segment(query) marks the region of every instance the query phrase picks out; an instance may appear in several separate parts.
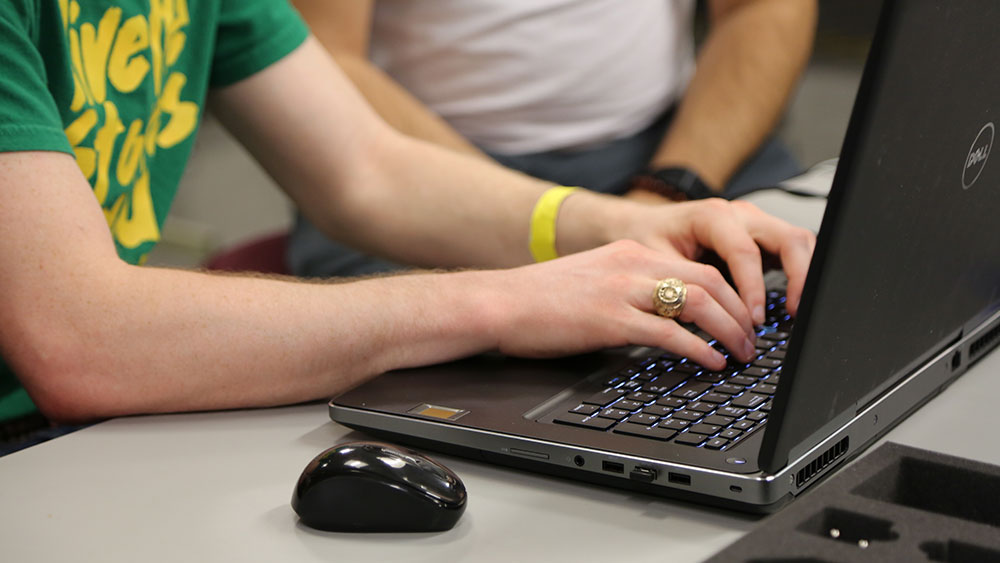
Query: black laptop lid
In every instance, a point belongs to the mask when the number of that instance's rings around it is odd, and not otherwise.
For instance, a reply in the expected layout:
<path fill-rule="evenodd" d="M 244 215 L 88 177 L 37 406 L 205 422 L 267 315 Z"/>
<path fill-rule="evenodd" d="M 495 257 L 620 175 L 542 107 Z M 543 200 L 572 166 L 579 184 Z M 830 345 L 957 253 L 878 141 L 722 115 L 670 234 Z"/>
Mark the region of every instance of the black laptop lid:
<path fill-rule="evenodd" d="M 958 337 L 964 325 L 995 306 L 1000 298 L 1000 161 L 989 156 L 996 127 L 1000 123 L 1000 50 L 997 45 L 1000 22 L 1000 3 L 993 0 L 961 1 L 907 0 L 885 4 L 857 98 L 819 237 L 786 367 L 761 452 L 761 467 L 773 473 L 787 463 L 789 452 L 829 424 L 842 420 Z"/>

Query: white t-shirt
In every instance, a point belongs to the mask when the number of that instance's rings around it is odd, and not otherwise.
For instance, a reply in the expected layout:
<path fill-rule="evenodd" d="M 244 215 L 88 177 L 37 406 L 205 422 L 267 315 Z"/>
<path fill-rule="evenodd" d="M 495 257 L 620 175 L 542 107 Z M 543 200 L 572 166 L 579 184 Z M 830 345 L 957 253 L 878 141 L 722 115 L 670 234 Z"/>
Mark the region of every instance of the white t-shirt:
<path fill-rule="evenodd" d="M 503 154 L 518 154 L 583 147 L 630 135 L 646 127 L 681 95 L 694 68 L 693 24 L 693 0 L 376 0 L 371 52 L 374 61 L 471 141 L 488 150 Z"/>

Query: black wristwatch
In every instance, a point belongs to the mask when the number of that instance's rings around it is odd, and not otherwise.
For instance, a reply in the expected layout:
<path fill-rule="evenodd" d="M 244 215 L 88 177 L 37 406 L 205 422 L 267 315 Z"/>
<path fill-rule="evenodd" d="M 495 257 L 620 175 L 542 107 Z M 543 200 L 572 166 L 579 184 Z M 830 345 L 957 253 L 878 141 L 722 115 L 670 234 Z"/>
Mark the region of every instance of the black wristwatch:
<path fill-rule="evenodd" d="M 667 167 L 658 169 L 649 169 L 639 174 L 633 178 L 632 188 L 647 191 L 658 194 L 672 200 L 681 201 L 703 199 L 718 195 L 692 170 L 681 167 Z"/>

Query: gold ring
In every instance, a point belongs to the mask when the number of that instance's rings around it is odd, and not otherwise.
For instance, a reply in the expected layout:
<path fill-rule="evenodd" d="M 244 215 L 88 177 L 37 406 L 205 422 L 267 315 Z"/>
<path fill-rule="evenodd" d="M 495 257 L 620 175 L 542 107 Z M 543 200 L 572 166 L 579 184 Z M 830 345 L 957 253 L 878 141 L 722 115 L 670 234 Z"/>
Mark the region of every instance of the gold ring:
<path fill-rule="evenodd" d="M 681 280 L 676 278 L 668 278 L 659 281 L 653 293 L 653 303 L 657 314 L 666 318 L 673 319 L 680 316 L 686 303 L 687 291 L 685 283 Z"/>

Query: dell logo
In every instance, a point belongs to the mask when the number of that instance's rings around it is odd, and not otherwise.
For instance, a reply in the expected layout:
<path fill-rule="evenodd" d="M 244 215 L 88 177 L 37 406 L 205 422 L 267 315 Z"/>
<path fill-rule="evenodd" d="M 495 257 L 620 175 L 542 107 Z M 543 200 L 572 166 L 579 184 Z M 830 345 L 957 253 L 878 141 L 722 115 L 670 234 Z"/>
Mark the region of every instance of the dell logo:
<path fill-rule="evenodd" d="M 982 146 L 977 148 L 971 153 L 970 153 L 966 167 L 967 169 L 972 167 L 981 162 L 986 160 L 988 153 L 988 147 Z"/>
<path fill-rule="evenodd" d="M 962 178 L 962 184 L 964 189 L 970 188 L 978 179 L 984 168 L 989 157 L 993 142 L 995 130 L 993 122 L 990 122 L 982 127 L 971 147 L 965 160 Z"/>

